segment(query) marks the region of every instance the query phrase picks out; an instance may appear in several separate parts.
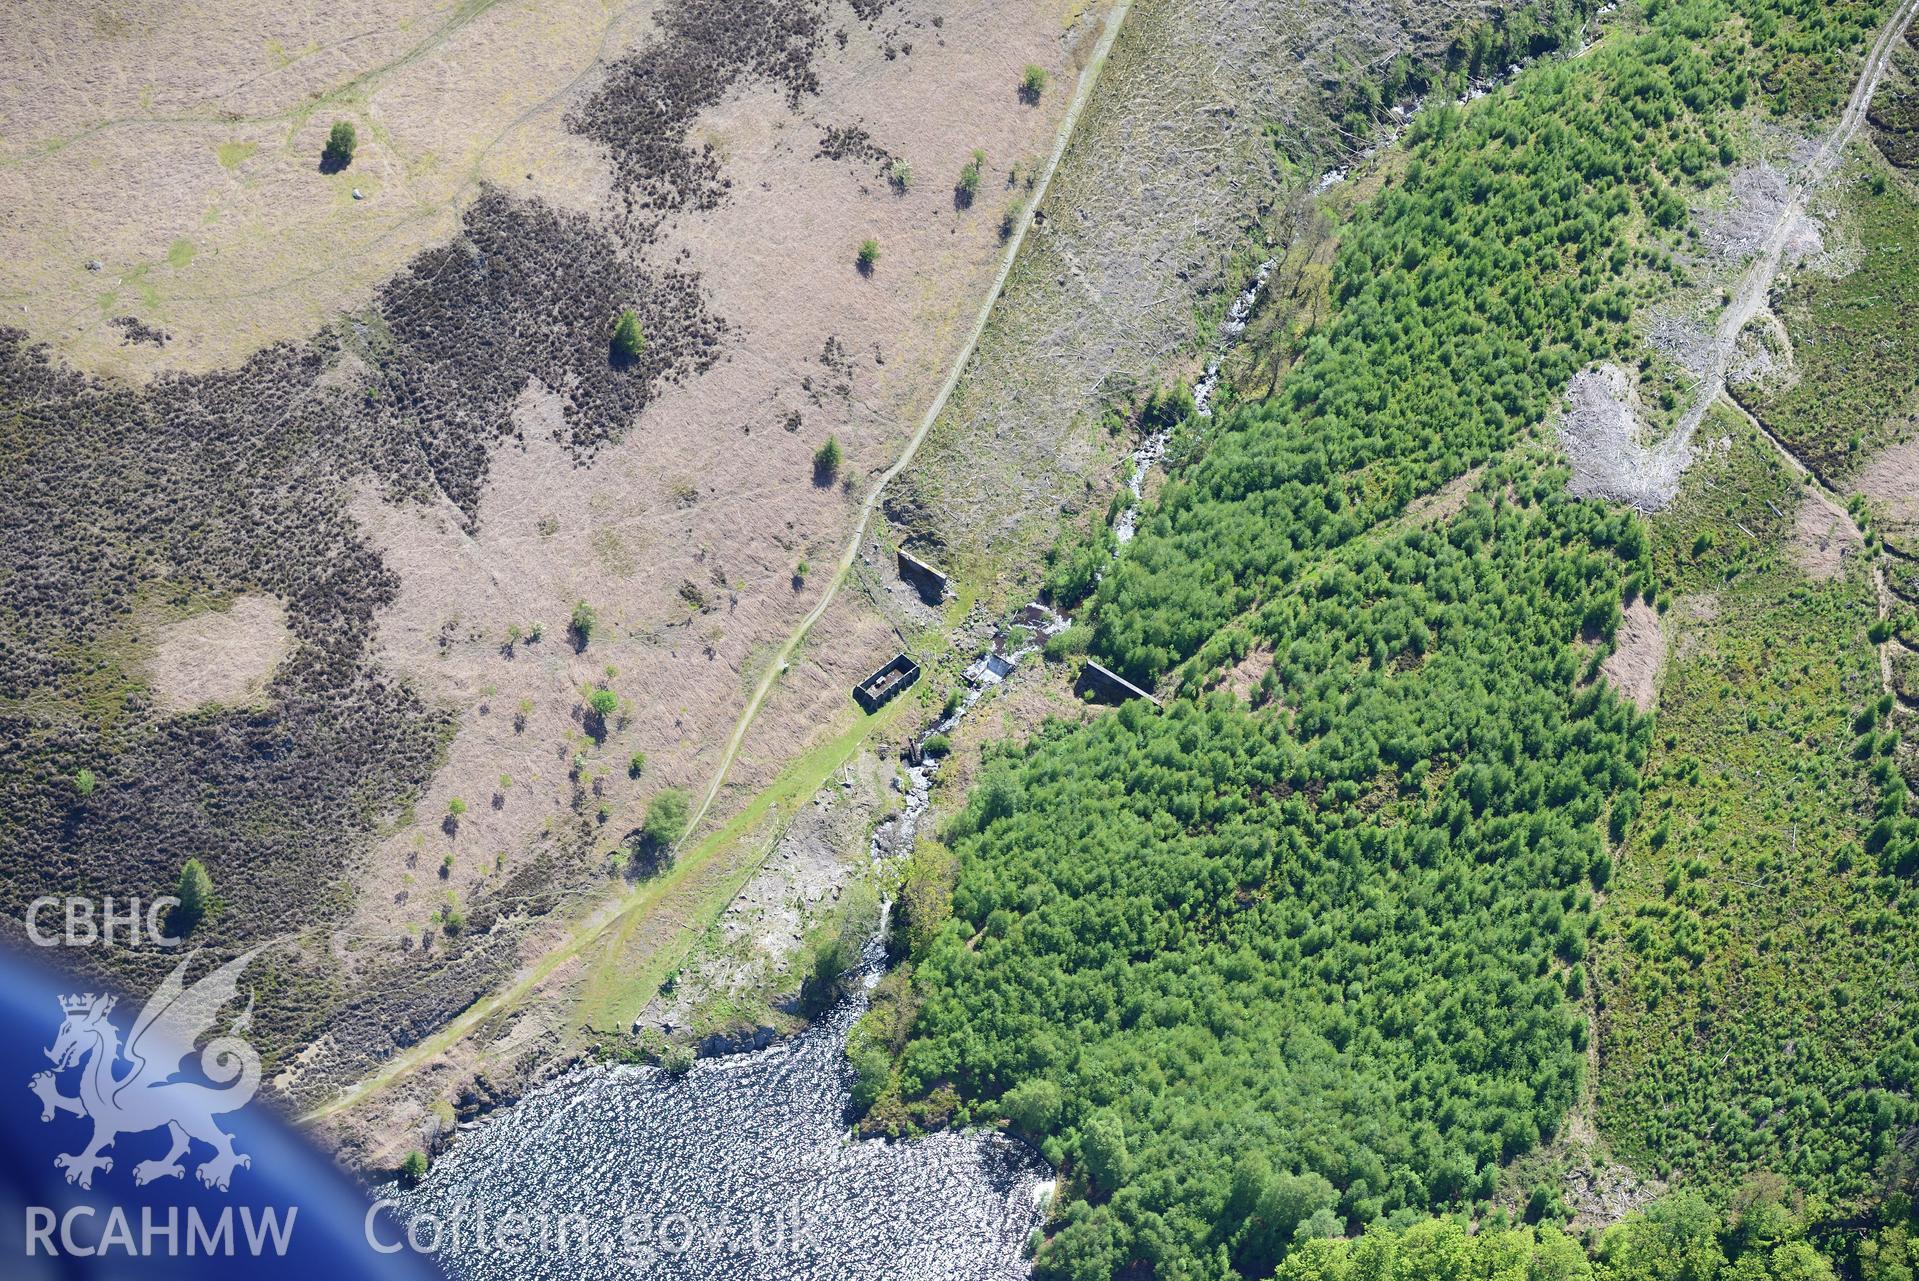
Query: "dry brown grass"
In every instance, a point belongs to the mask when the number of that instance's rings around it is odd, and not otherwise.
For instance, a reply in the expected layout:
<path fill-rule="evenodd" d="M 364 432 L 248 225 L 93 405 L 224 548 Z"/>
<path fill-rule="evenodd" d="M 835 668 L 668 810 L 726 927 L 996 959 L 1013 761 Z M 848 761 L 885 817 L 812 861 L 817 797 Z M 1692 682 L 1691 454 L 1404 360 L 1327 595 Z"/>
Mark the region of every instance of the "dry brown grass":
<path fill-rule="evenodd" d="M 1022 66 L 1054 55 L 1059 13 L 981 3 L 916 32 L 912 56 L 886 59 L 882 34 L 861 29 L 821 67 L 821 91 L 795 111 L 778 85 L 751 86 L 701 118 L 695 135 L 715 144 L 735 192 L 720 208 L 672 218 L 658 250 L 701 273 L 712 308 L 732 325 L 728 357 L 706 376 L 666 389 L 626 438 L 580 469 L 549 439 L 559 420 L 555 393 L 530 386 L 516 415 L 528 443 L 496 457 L 471 535 L 451 507 L 392 506 L 367 493 L 355 511 L 401 579 L 400 599 L 380 621 L 381 660 L 460 715 L 447 759 L 407 823 L 372 852 L 353 933 L 392 937 L 419 925 L 450 886 L 468 898 L 517 866 L 544 828 L 576 806 L 572 759 L 585 753 L 583 807 L 608 849 L 639 822 L 647 798 L 660 787 L 703 788 L 757 671 L 756 658 L 814 604 L 856 506 L 843 487 L 814 483 L 810 456 L 829 433 L 843 443 L 853 490 L 888 463 L 944 372 L 989 279 L 999 243 L 996 220 L 980 209 L 961 214 L 936 182 L 897 197 L 868 167 L 817 158 L 822 124 L 852 120 L 923 174 L 955 169 L 976 146 L 1007 157 L 1042 150 L 1056 114 L 1020 105 L 1012 90 Z M 846 690 L 894 645 L 880 620 L 835 608 L 748 742 L 721 802 L 750 795 L 849 705 Z M 629 705 L 600 743 L 587 735 L 582 690 L 602 681 Z M 580 599 L 596 607 L 601 625 L 583 655 L 567 643 L 565 620 Z M 880 237 L 887 255 L 871 278 L 853 271 L 852 251 L 863 233 Z M 507 648 L 508 628 L 538 622 L 545 639 Z M 634 750 L 648 754 L 644 777 L 629 780 L 625 764 Z M 455 796 L 469 808 L 450 833 L 441 824 Z M 802 560 L 815 571 L 807 584 L 792 583 Z M 447 851 L 456 861 L 444 884 L 437 873 Z"/>
<path fill-rule="evenodd" d="M 1837 508 L 1819 492 L 1809 489 L 1797 509 L 1792 536 L 1792 548 L 1794 559 L 1811 579 L 1822 582 L 1839 577 L 1844 571 L 1846 556 L 1863 551 L 1863 540 L 1856 525 L 1845 512 Z"/>
<path fill-rule="evenodd" d="M 1858 471 L 1848 488 L 1881 505 L 1890 520 L 1903 525 L 1919 523 L 1919 437 L 1887 447 Z"/>
<path fill-rule="evenodd" d="M 25 8 L 0 30 L 0 59 L 10 70 L 0 89 L 0 208 L 0 314 L 86 369 L 129 376 L 229 365 L 265 343 L 305 335 L 365 301 L 405 260 L 452 235 L 465 202 L 485 179 L 576 208 L 594 207 L 608 184 L 595 148 L 562 128 L 563 102 L 606 50 L 638 29 L 649 5 L 610 9 L 591 0 L 471 0 L 448 6 L 413 0 L 355 0 L 343 6 L 300 0 L 285 6 L 167 8 L 138 5 L 42 6 Z M 326 134 L 335 118 L 354 121 L 361 141 L 351 168 L 328 176 L 317 167 Z M 168 332 L 166 346 L 126 342 L 112 320 L 126 315 Z"/>

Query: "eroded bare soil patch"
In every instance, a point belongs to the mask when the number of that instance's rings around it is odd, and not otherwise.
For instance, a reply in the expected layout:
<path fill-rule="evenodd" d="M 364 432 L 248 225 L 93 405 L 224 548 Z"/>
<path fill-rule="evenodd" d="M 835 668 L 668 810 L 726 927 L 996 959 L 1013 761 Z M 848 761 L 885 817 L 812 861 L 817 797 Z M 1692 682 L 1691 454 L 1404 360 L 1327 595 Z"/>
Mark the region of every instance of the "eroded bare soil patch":
<path fill-rule="evenodd" d="M 1624 610 L 1614 650 L 1601 665 L 1601 675 L 1642 712 L 1650 712 L 1656 707 L 1658 678 L 1666 657 L 1666 640 L 1657 610 L 1642 598 L 1635 598 Z"/>
<path fill-rule="evenodd" d="M 1820 494 L 1809 489 L 1795 513 L 1792 541 L 1794 559 L 1813 581 L 1827 581 L 1840 576 L 1844 571 L 1846 557 L 1863 550 L 1863 543 L 1857 527 L 1847 514 L 1837 509 Z"/>

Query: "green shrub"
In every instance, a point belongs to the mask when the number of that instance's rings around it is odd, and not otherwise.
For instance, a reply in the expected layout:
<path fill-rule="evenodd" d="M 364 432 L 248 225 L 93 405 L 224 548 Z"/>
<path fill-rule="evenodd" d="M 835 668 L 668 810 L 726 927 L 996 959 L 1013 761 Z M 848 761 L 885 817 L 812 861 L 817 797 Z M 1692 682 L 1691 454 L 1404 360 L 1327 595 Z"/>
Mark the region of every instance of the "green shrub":
<path fill-rule="evenodd" d="M 340 120 L 334 122 L 330 130 L 327 142 L 322 154 L 322 169 L 327 172 L 337 172 L 349 166 L 354 158 L 357 145 L 357 135 L 354 125 L 350 121 Z"/>
<path fill-rule="evenodd" d="M 858 950 L 842 937 L 834 936 L 822 940 L 814 950 L 809 971 L 803 987 L 810 1003 L 817 1008 L 827 1003 L 837 992 L 840 981 L 858 962 Z"/>
<path fill-rule="evenodd" d="M 1081 1129 L 1081 1162 L 1094 1189 L 1110 1194 L 1125 1180 L 1130 1168 L 1130 1158 L 1122 1121 L 1116 1112 L 1102 1108 L 1088 1116 Z"/>
<path fill-rule="evenodd" d="M 1024 201 L 1014 200 L 1003 212 L 998 233 L 1002 240 L 1009 240 L 1017 229 L 1025 208 Z"/>
<path fill-rule="evenodd" d="M 981 185 L 985 153 L 976 149 L 961 172 L 955 187 L 955 201 L 961 208 L 970 207 L 977 195 Z"/>
<path fill-rule="evenodd" d="M 1012 1089 L 1001 1099 L 1001 1105 L 1009 1119 L 1018 1130 L 1030 1136 L 1045 1137 L 1051 1133 L 1061 1113 L 1062 1099 L 1058 1086 L 1044 1078 L 1034 1078 Z"/>
<path fill-rule="evenodd" d="M 1019 87 L 1019 94 L 1022 100 L 1030 104 L 1037 104 L 1049 82 L 1049 73 L 1043 68 L 1035 64 L 1028 64 L 1024 69 Z"/>
<path fill-rule="evenodd" d="M 425 1176 L 429 1167 L 428 1158 L 422 1150 L 414 1149 L 405 1159 L 400 1169 L 401 1182 L 408 1187 L 416 1186 Z"/>
<path fill-rule="evenodd" d="M 1089 652 L 1092 629 L 1086 626 L 1073 626 L 1049 636 L 1041 652 L 1047 662 L 1062 662 Z"/>
<path fill-rule="evenodd" d="M 869 237 L 861 242 L 856 255 L 856 265 L 862 274 L 871 274 L 876 267 L 881 255 L 880 245 L 877 240 Z"/>
<path fill-rule="evenodd" d="M 570 617 L 569 628 L 577 651 L 583 651 L 588 646 L 597 623 L 597 612 L 583 600 L 575 603 Z"/>
<path fill-rule="evenodd" d="M 656 848 L 666 849 L 676 844 L 686 833 L 690 810 L 689 801 L 685 791 L 669 788 L 658 792 L 650 799 L 642 829 L 644 834 Z"/>
<path fill-rule="evenodd" d="M 183 867 L 174 895 L 180 900 L 174 916 L 178 934 L 190 933 L 204 918 L 212 903 L 213 889 L 210 878 L 201 862 L 196 858 L 189 858 Z"/>
<path fill-rule="evenodd" d="M 848 1051 L 855 1075 L 851 1095 L 855 1108 L 863 1112 L 873 1106 L 882 1096 L 891 1084 L 891 1061 L 882 1049 L 871 1046 Z"/>

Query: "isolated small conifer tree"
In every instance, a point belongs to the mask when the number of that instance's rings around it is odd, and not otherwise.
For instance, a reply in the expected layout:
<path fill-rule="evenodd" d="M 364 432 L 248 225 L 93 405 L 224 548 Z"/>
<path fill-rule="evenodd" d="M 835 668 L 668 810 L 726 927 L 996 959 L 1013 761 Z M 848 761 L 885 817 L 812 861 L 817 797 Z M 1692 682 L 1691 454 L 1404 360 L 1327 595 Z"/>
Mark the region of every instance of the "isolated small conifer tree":
<path fill-rule="evenodd" d="M 190 858 L 183 867 L 176 892 L 179 904 L 175 914 L 181 933 L 191 932 L 203 918 L 211 902 L 213 890 L 210 878 L 204 867 L 198 859 Z"/>
<path fill-rule="evenodd" d="M 813 460 L 815 478 L 818 483 L 828 484 L 836 477 L 843 459 L 842 450 L 835 437 L 829 436 L 825 443 L 816 451 Z"/>
<path fill-rule="evenodd" d="M 616 322 L 611 339 L 612 350 L 617 361 L 621 363 L 632 363 L 646 350 L 646 339 L 638 317 L 631 308 L 624 309 Z"/>

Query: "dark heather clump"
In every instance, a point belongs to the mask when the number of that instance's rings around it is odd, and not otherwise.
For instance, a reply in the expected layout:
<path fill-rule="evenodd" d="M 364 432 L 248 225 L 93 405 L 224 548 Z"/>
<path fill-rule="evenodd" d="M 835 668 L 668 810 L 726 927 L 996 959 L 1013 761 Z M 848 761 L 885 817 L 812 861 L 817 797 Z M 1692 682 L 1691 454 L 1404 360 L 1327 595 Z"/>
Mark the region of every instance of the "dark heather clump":
<path fill-rule="evenodd" d="M 18 330 L 0 329 L 0 842 L 0 914 L 18 924 L 30 900 L 46 892 L 149 897 L 170 891 L 188 857 L 204 863 L 225 907 L 210 913 L 193 938 L 221 951 L 336 920 L 353 902 L 346 867 L 378 820 L 404 804 L 428 778 L 451 723 L 372 660 L 374 619 L 398 585 L 346 511 L 355 484 L 369 478 L 398 494 L 444 494 L 474 519 L 492 448 L 515 431 L 511 410 L 531 379 L 564 395 L 562 441 L 582 459 L 626 430 L 660 385 L 711 366 L 724 328 L 704 310 L 696 276 L 637 268 L 591 220 L 484 190 L 454 244 L 419 255 L 352 324 L 263 350 L 233 370 L 161 377 L 143 388 L 92 379 L 62 367 Z M 136 673 L 135 617 L 215 602 L 244 590 L 283 598 L 295 646 L 257 706 L 166 714 Z M 257 1029 L 270 1051 L 308 1036 L 348 998 L 314 961 L 283 953 L 264 966 Z M 484 937 L 494 913 L 476 902 L 462 937 L 438 944 L 474 955 L 452 968 L 466 994 L 513 961 L 511 940 Z M 77 962 L 128 984 L 153 982 L 172 958 L 122 949 L 89 949 Z M 621 369 L 609 361 L 610 322 L 626 306 L 641 316 L 650 340 L 641 360 Z M 449 989 L 392 1014 L 401 1035 L 444 1016 Z M 99 780 L 86 796 L 72 781 L 82 768 Z M 395 983 L 385 1005 L 406 1001 L 407 985 Z"/>
<path fill-rule="evenodd" d="M 717 359 L 722 326 L 702 309 L 697 277 L 676 271 L 650 275 L 622 257 L 614 240 L 597 232 L 586 216 L 562 213 L 487 190 L 469 212 L 459 241 L 423 254 L 381 290 L 363 345 L 374 372 L 358 411 L 371 425 L 370 437 L 382 451 L 377 464 L 386 476 L 405 487 L 442 492 L 472 518 L 492 446 L 516 432 L 510 415 L 528 377 L 564 395 L 565 442 L 583 457 L 623 433 L 659 384 L 707 368 Z M 647 336 L 646 349 L 631 363 L 613 360 L 609 342 L 615 318 L 630 306 Z"/>
<path fill-rule="evenodd" d="M 711 145 L 690 146 L 686 136 L 698 112 L 721 101 L 736 83 L 754 77 L 783 85 L 792 104 L 819 89 L 813 63 L 822 43 L 826 5 L 819 0 L 679 0 L 659 16 L 664 39 L 613 64 L 602 87 L 568 117 L 568 127 L 607 146 L 629 212 L 649 222 L 672 210 L 714 208 L 729 189 Z M 858 15 L 869 22 L 885 10 L 884 0 L 868 0 Z"/>
<path fill-rule="evenodd" d="M 886 148 L 877 143 L 865 129 L 851 125 L 823 127 L 820 145 L 815 154 L 816 159 L 847 161 L 872 166 L 881 177 L 888 175 L 895 158 Z"/>
<path fill-rule="evenodd" d="M 157 347 L 164 346 L 170 339 L 170 335 L 165 329 L 151 326 L 132 316 L 114 317 L 110 323 L 122 332 L 122 345 L 131 345 L 141 343 Z"/>

